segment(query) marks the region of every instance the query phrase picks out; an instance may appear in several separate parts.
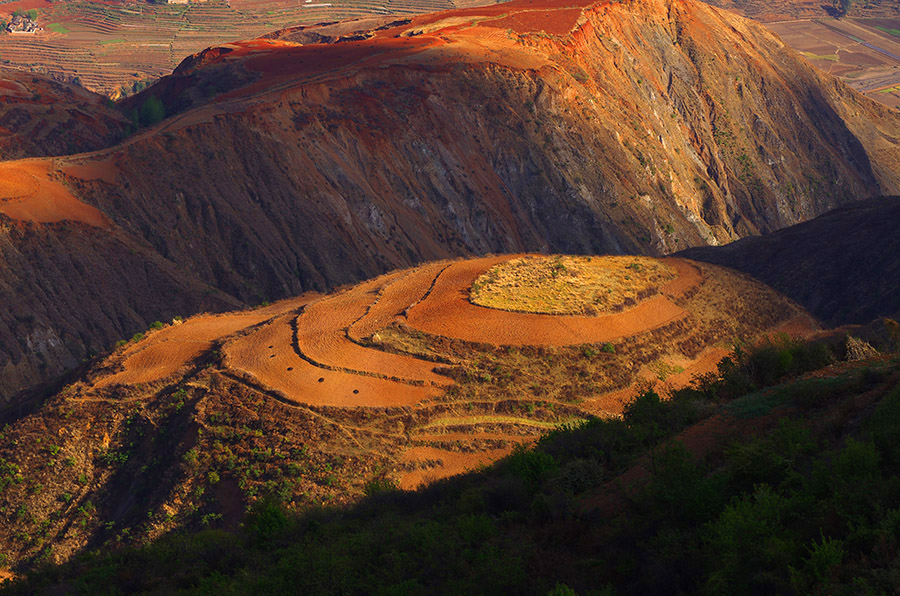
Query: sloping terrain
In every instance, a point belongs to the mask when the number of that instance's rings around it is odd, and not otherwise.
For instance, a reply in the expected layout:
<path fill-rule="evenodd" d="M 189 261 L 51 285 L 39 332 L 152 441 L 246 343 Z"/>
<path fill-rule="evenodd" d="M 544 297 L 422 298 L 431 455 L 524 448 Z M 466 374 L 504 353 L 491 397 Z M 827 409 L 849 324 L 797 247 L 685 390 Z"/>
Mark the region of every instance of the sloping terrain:
<path fill-rule="evenodd" d="M 897 190 L 900 116 L 810 68 L 761 26 L 698 2 L 638 1 L 570 4 L 522 2 L 438 13 L 360 33 L 338 43 L 298 45 L 287 40 L 260 39 L 213 48 L 184 62 L 176 73 L 123 103 L 124 109 L 159 115 L 158 98 L 169 118 L 100 153 L 62 159 L 47 167 L 50 177 L 61 177 L 76 199 L 101 211 L 117 228 L 197 280 L 248 304 L 329 288 L 428 260 L 493 252 L 666 253 L 690 246 L 722 243 L 808 219 L 834 206 Z M 74 308 L 59 314 L 90 338 L 89 323 Z M 170 293 L 151 288 L 141 297 L 163 308 Z M 83 278 L 101 278 L 105 273 L 86 269 Z"/>
<path fill-rule="evenodd" d="M 753 19 L 765 22 L 833 17 L 839 14 L 832 2 L 824 2 L 817 0 L 705 0 L 712 5 L 734 11 Z M 856 17 L 896 17 L 900 12 L 900 8 L 893 0 L 863 0 L 850 2 L 850 10 L 846 15 Z"/>
<path fill-rule="evenodd" d="M 482 3 L 477 1 L 455 2 L 451 0 L 389 0 L 379 3 L 362 0 L 335 2 L 276 0 L 204 0 L 200 2 L 169 3 L 126 0 L 6 0 L 0 6 L 0 19 L 7 22 L 13 11 L 35 9 L 40 30 L 29 34 L 0 34 L 0 61 L 15 68 L 43 74 L 58 80 L 75 82 L 93 91 L 116 99 L 146 87 L 148 83 L 170 72 L 183 57 L 211 46 L 239 39 L 247 39 L 285 27 L 353 19 L 370 20 L 384 19 L 393 20 L 404 16 Z"/>
<path fill-rule="evenodd" d="M 70 154 L 104 148 L 123 138 L 128 120 L 113 107 L 106 105 L 103 98 L 75 85 L 62 83 L 40 76 L 0 67 L 0 160 Z"/>
<path fill-rule="evenodd" d="M 315 509 L 294 515 L 272 499 L 256 504 L 238 531 L 177 532 L 148 544 L 77 557 L 64 566 L 46 566 L 5 590 L 11 594 L 98 593 L 270 593 L 293 591 L 309 594 L 382 593 L 425 594 L 669 594 L 676 585 L 680 593 L 783 594 L 891 593 L 896 588 L 900 457 L 896 437 L 900 429 L 900 335 L 893 342 L 894 355 L 828 365 L 832 356 L 820 346 L 791 342 L 770 343 L 748 351 L 692 387 L 663 400 L 653 391 L 644 391 L 625 407 L 622 418 L 596 419 L 549 433 L 533 449 L 519 447 L 500 464 L 411 493 L 397 491 L 386 483 L 371 485 L 371 497 L 352 507 Z"/>
<path fill-rule="evenodd" d="M 755 281 L 719 267 L 676 259 L 643 262 L 671 272 L 636 297 L 590 314 L 523 313 L 478 306 L 466 300 L 475 281 L 523 255 L 510 255 L 458 261 L 443 261 L 394 272 L 329 295 L 308 294 L 255 309 L 159 324 L 99 360 L 36 410 L 4 429 L 0 457 L 0 547 L 7 563 L 24 569 L 45 558 L 61 561 L 86 548 L 152 538 L 179 527 L 234 526 L 247 506 L 262 497 L 275 496 L 296 507 L 349 502 L 385 483 L 408 489 L 497 460 L 559 425 L 617 416 L 638 387 L 670 391 L 687 385 L 695 375 L 712 373 L 734 342 L 752 342 L 764 335 L 787 331 L 803 337 L 818 329 L 812 319 L 793 303 Z M 580 257 L 586 262 L 606 263 L 612 280 L 636 270 L 624 258 Z M 555 262 L 559 257 L 526 255 L 533 262 Z"/>
<path fill-rule="evenodd" d="M 680 253 L 689 258 L 727 266 L 746 273 L 760 280 L 801 304 L 819 319 L 833 326 L 851 323 L 864 324 L 878 317 L 897 317 L 900 313 L 900 231 L 900 198 L 890 197 L 865 201 L 833 211 L 807 222 L 767 235 L 749 238 L 721 247 L 697 248 Z"/>

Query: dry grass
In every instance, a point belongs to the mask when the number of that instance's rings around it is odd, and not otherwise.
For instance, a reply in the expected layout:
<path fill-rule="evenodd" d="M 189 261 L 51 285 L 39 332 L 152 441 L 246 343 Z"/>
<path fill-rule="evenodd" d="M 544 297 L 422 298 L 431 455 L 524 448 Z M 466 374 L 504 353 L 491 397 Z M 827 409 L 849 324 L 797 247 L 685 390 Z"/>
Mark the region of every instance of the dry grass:
<path fill-rule="evenodd" d="M 502 310 L 532 313 L 569 315 L 580 314 L 593 315 L 605 312 L 614 312 L 657 292 L 659 286 L 675 277 L 675 273 L 670 267 L 655 259 L 644 257 L 529 256 L 508 261 L 492 268 L 477 279 L 472 288 L 470 299 L 474 304 Z"/>

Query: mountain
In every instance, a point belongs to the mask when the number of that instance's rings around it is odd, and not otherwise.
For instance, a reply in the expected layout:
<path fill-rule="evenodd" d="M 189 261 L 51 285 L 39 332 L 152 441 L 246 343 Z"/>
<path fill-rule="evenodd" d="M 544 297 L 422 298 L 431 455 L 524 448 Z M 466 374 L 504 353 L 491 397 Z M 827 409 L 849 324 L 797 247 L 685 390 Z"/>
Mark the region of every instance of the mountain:
<path fill-rule="evenodd" d="M 784 332 L 806 337 L 818 327 L 802 309 L 757 281 L 718 266 L 671 258 L 504 255 L 465 260 L 440 261 L 390 273 L 329 295 L 308 294 L 259 308 L 160 323 L 93 362 L 35 409 L 4 427 L 0 449 L 0 553 L 7 565 L 24 572 L 44 560 L 62 562 L 85 549 L 130 544 L 183 528 L 236 527 L 248 507 L 264 498 L 276 498 L 296 508 L 351 503 L 382 485 L 409 489 L 493 462 L 559 426 L 618 417 L 638 388 L 670 392 L 689 384 L 694 376 L 713 374 L 734 341 L 752 344 L 764 335 Z"/>
<path fill-rule="evenodd" d="M 895 588 L 898 546 L 896 502 L 900 469 L 900 371 L 897 334 L 892 354 L 854 362 L 833 362 L 824 346 L 789 341 L 748 348 L 716 372 L 664 399 L 646 389 L 624 407 L 621 417 L 597 418 L 555 429 L 532 447 L 520 446 L 498 464 L 408 493 L 377 476 L 365 486 L 368 497 L 351 506 L 316 506 L 294 511 L 277 492 L 255 501 L 239 528 L 222 529 L 223 519 L 210 511 L 197 526 L 128 547 L 132 535 L 117 521 L 104 523 L 108 503 L 79 500 L 84 490 L 96 490 L 96 475 L 85 474 L 83 486 L 57 500 L 57 480 L 29 493 L 60 511 L 45 523 L 17 531 L 17 540 L 45 541 L 39 561 L 50 562 L 66 552 L 55 543 L 59 526 L 71 538 L 97 527 L 108 543 L 62 565 L 43 564 L 2 591 L 9 594 L 110 593 L 147 594 L 169 593 L 438 594 L 652 594 L 725 592 L 730 594 L 891 592 Z M 219 443 L 222 464 L 269 474 L 280 466 L 298 471 L 278 478 L 279 483 L 306 482 L 298 473 L 318 472 L 321 486 L 334 485 L 341 476 L 314 449 L 288 448 L 301 434 L 284 420 L 274 401 L 265 406 L 236 393 L 224 393 L 225 400 L 172 399 L 169 411 L 205 411 L 210 424 L 185 425 L 186 414 L 164 420 L 210 444 Z M 167 484 L 168 476 L 137 471 L 150 455 L 142 446 L 155 439 L 171 447 L 177 434 L 148 420 L 135 400 L 95 404 L 132 413 L 121 418 L 135 445 L 134 462 L 118 451 L 103 452 L 107 465 L 131 470 L 117 475 L 121 513 L 132 507 L 148 527 L 167 518 L 141 505 L 146 486 Z M 77 469 L 86 463 L 58 438 L 56 426 L 79 427 L 86 396 L 72 395 L 58 406 L 64 418 L 44 427 L 44 461 L 71 457 Z M 181 446 L 157 451 L 156 462 L 180 463 L 183 474 L 205 470 L 205 452 Z M 189 500 L 229 494 L 218 475 L 210 474 L 190 490 Z M 30 495 L 15 513 L 19 529 L 38 512 Z M 362 430 L 377 412 L 368 412 L 343 428 L 366 440 Z M 19 428 L 14 435 L 26 446 L 38 439 L 40 426 L 32 423 L 27 443 Z M 20 484 L 44 480 L 29 467 Z M 334 424 L 333 410 L 319 410 L 323 425 Z M 340 442 L 341 427 L 335 426 L 329 439 Z M 76 473 L 57 462 L 64 478 Z M 244 439 L 232 438 L 244 423 Z M 197 392 L 203 385 L 195 382 L 186 392 Z"/>
<path fill-rule="evenodd" d="M 120 144 L 98 152 L 41 162 L 48 179 L 63 179 L 72 199 L 101 213 L 107 226 L 73 221 L 57 209 L 46 222 L 24 220 L 4 208 L 3 224 L 24 229 L 6 242 L 2 259 L 27 252 L 36 263 L 58 262 L 40 236 L 67 226 L 78 231 L 84 266 L 71 280 L 83 288 L 101 284 L 123 314 L 101 334 L 78 298 L 35 267 L 11 272 L 13 288 L 21 276 L 40 285 L 57 306 L 44 317 L 3 332 L 4 343 L 20 342 L 18 351 L 5 350 L 6 366 L 21 367 L 21 379 L 47 377 L 63 368 L 53 360 L 43 371 L 35 367 L 38 352 L 20 337 L 59 337 L 69 327 L 64 350 L 78 358 L 116 333 L 125 338 L 155 321 L 170 318 L 177 293 L 181 314 L 265 301 L 334 287 L 428 260 L 496 252 L 663 253 L 775 230 L 859 199 L 897 192 L 900 116 L 813 69 L 760 25 L 695 1 L 635 0 L 617 3 L 514 2 L 496 6 L 437 13 L 338 37 L 335 43 L 299 45 L 290 38 L 307 39 L 310 30 L 212 48 L 186 60 L 173 74 L 120 106 L 146 126 Z M 146 283 L 146 271 L 159 267 L 180 278 L 178 293 L 167 284 Z M 130 239 L 136 251 L 110 251 L 110 237 Z M 210 286 L 218 291 L 218 306 L 208 304 Z M 136 286 L 143 309 L 134 309 Z M 25 381 L 4 389 L 6 398 Z"/>
<path fill-rule="evenodd" d="M 686 257 L 726 266 L 749 274 L 797 301 L 823 322 L 833 326 L 848 324 L 865 324 L 878 317 L 898 317 L 900 312 L 900 234 L 897 225 L 900 220 L 900 198 L 889 197 L 863 201 L 831 211 L 810 221 L 769 234 L 743 239 L 725 246 L 695 248 L 679 253 Z"/>

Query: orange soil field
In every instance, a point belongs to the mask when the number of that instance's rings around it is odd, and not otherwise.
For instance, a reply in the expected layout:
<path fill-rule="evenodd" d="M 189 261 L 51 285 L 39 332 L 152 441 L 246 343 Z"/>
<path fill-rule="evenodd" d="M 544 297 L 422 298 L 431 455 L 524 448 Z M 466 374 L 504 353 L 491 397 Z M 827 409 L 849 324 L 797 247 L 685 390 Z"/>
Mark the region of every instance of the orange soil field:
<path fill-rule="evenodd" d="M 30 222 L 47 223 L 67 220 L 81 222 L 97 227 L 107 227 L 110 221 L 99 210 L 76 199 L 61 183 L 50 179 L 49 175 L 52 162 L 48 160 L 22 160 L 0 163 L 0 212 L 11 218 Z"/>
<path fill-rule="evenodd" d="M 299 403 L 320 406 L 353 407 L 395 407 L 410 406 L 441 393 L 437 388 L 411 385 L 379 378 L 325 369 L 316 366 L 303 359 L 293 348 L 293 333 L 291 323 L 295 315 L 284 315 L 245 337 L 234 340 L 225 347 L 226 358 L 225 363 L 230 369 L 247 374 L 263 385 L 279 392 L 287 399 Z"/>
<path fill-rule="evenodd" d="M 451 378 L 435 373 L 436 363 L 415 356 L 422 352 L 395 346 L 401 353 L 383 351 L 377 335 L 426 338 L 441 345 L 447 338 L 471 342 L 465 350 L 478 350 L 477 344 L 550 347 L 628 341 L 641 335 L 643 342 L 664 325 L 661 338 L 691 336 L 682 318 L 699 316 L 692 301 L 698 292 L 720 292 L 744 281 L 729 273 L 713 274 L 714 268 L 668 257 L 664 261 L 678 276 L 659 285 L 658 293 L 619 313 L 596 315 L 536 315 L 475 306 L 468 301 L 472 282 L 493 265 L 524 255 L 502 255 L 459 261 L 436 262 L 388 274 L 328 296 L 307 295 L 244 313 L 197 317 L 154 333 L 112 357 L 114 374 L 99 381 L 95 387 L 153 382 L 169 377 L 217 345 L 222 348 L 222 364 L 234 379 L 246 381 L 282 401 L 310 408 L 341 408 L 354 421 L 353 408 L 403 409 L 402 417 L 413 414 L 403 432 L 390 427 L 385 431 L 405 438 L 397 454 L 402 488 L 414 488 L 424 482 L 468 470 L 507 455 L 516 444 L 532 441 L 554 424 L 589 415 L 616 416 L 635 390 L 624 386 L 572 402 L 551 400 L 552 407 L 533 420 L 528 414 L 546 403 L 536 395 L 521 395 L 521 406 L 499 406 L 488 398 L 453 394 Z M 719 360 L 730 352 L 727 347 L 709 342 L 693 352 L 664 348 L 658 357 L 649 356 L 635 373 L 637 381 L 656 385 L 663 391 L 688 385 L 695 375 L 714 371 Z M 771 325 L 769 331 L 785 331 L 806 336 L 816 328 L 811 317 L 791 315 Z M 704 320 L 728 314 L 703 313 Z"/>
<path fill-rule="evenodd" d="M 350 340 L 345 333 L 351 324 L 366 314 L 368 308 L 377 297 L 379 290 L 390 286 L 399 279 L 406 276 L 405 272 L 386 275 L 310 305 L 297 319 L 297 343 L 301 353 L 318 364 L 363 374 L 372 374 L 387 378 L 433 385 L 448 385 L 449 379 L 432 373 L 434 363 L 364 347 Z M 399 313 L 410 304 L 400 305 Z"/>
<path fill-rule="evenodd" d="M 436 460 L 440 462 L 439 466 L 413 470 L 404 474 L 398 483 L 400 488 L 404 490 L 414 490 L 420 486 L 439 479 L 469 471 L 483 465 L 487 465 L 502 458 L 511 453 L 513 448 L 496 449 L 477 452 L 464 453 L 422 446 L 416 446 L 405 452 L 401 459 L 402 463 L 415 463 L 428 462 Z"/>
<path fill-rule="evenodd" d="M 280 302 L 270 307 L 278 310 L 258 310 L 218 315 L 201 315 L 152 333 L 148 338 L 129 347 L 123 351 L 122 371 L 101 379 L 95 387 L 104 387 L 116 384 L 126 384 L 147 383 L 163 379 L 173 374 L 213 347 L 214 341 L 269 319 L 280 311 L 298 308 L 310 300 L 314 299 L 315 295 L 306 295 Z"/>
<path fill-rule="evenodd" d="M 348 330 L 348 336 L 354 341 L 360 341 L 392 323 L 401 314 L 408 308 L 422 299 L 434 280 L 449 264 L 442 262 L 421 267 L 386 286 L 368 311 L 360 318 L 352 323 Z"/>
<path fill-rule="evenodd" d="M 568 345 L 608 341 L 655 328 L 684 315 L 685 311 L 671 301 L 665 293 L 652 297 L 621 313 L 595 316 L 566 316 L 518 313 L 490 309 L 472 304 L 468 299 L 468 290 L 477 277 L 496 264 L 515 257 L 507 255 L 454 263 L 440 275 L 432 293 L 409 311 L 408 320 L 411 327 L 427 333 L 475 342 L 505 345 Z M 677 278 L 672 283 L 683 285 Z M 679 274 L 690 269 L 682 267 Z"/>

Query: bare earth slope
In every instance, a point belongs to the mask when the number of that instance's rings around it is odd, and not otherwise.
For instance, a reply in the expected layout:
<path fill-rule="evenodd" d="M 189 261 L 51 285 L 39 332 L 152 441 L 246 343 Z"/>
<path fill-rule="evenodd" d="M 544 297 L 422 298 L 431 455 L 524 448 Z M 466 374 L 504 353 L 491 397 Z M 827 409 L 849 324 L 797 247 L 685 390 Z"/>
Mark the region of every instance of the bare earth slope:
<path fill-rule="evenodd" d="M 425 260 L 495 252 L 666 253 L 781 228 L 858 199 L 898 191 L 900 116 L 814 70 L 758 24 L 690 0 L 638 0 L 609 3 L 526 1 L 421 16 L 338 43 L 301 45 L 281 40 L 255 40 L 214 48 L 185 62 L 175 73 L 124 105 L 139 108 L 152 94 L 160 97 L 171 117 L 113 148 L 49 163 L 46 175 L 60 179 L 77 200 L 102 212 L 112 226 L 192 278 L 249 304 L 336 286 Z M 72 302 L 49 322 L 53 330 L 70 321 L 89 340 L 91 324 Z M 161 308 L 171 299 L 171 291 L 150 287 L 140 298 Z M 79 275 L 108 284 L 108 271 L 89 266 Z M 130 305 L 131 295 L 111 285 L 122 304 Z M 22 221 L 7 209 L 5 222 Z"/>
<path fill-rule="evenodd" d="M 0 160 L 28 157 L 68 154 L 104 148 L 122 138 L 127 121 L 114 107 L 106 105 L 104 98 L 79 86 L 55 81 L 42 76 L 0 67 Z"/>
<path fill-rule="evenodd" d="M 865 201 L 827 213 L 810 221 L 765 236 L 747 238 L 726 246 L 690 249 L 682 253 L 686 257 L 727 266 L 748 273 L 795 300 L 820 319 L 834 325 L 853 323 L 864 324 L 880 316 L 899 316 L 900 309 L 900 197 L 891 197 Z"/>
<path fill-rule="evenodd" d="M 802 309 L 757 281 L 718 266 L 671 258 L 653 261 L 673 273 L 630 301 L 591 315 L 524 313 L 477 306 L 468 301 L 473 281 L 522 254 L 465 260 L 441 261 L 390 273 L 329 295 L 306 294 L 264 307 L 218 315 L 201 315 L 154 330 L 97 361 L 30 415 L 15 420 L 0 436 L 0 551 L 6 563 L 22 571 L 44 558 L 60 561 L 85 548 L 141 541 L 181 527 L 233 525 L 258 497 L 270 494 L 300 506 L 355 500 L 372 480 L 391 481 L 407 489 L 491 462 L 559 425 L 619 414 L 637 386 L 670 389 L 686 385 L 694 375 L 712 372 L 734 341 L 753 341 L 762 335 L 788 329 L 804 336 L 818 327 Z M 633 272 L 626 258 L 576 257 L 622 274 Z M 577 271 L 567 280 L 575 286 L 583 281 Z M 528 254 L 532 262 L 557 258 Z"/>

